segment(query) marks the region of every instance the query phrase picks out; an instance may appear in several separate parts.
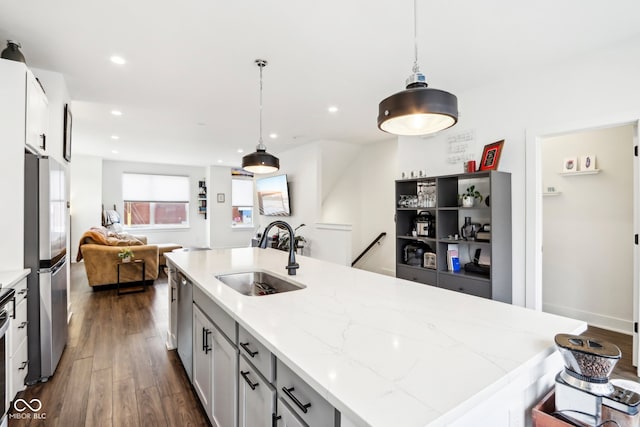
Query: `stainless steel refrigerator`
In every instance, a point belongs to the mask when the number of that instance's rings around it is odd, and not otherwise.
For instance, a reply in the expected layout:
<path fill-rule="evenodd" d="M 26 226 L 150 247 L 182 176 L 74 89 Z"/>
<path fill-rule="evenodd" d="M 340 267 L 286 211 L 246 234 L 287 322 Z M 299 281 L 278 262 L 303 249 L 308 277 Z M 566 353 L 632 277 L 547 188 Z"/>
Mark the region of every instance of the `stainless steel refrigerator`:
<path fill-rule="evenodd" d="M 29 362 L 26 380 L 27 384 L 45 381 L 53 375 L 61 357 L 67 341 L 67 288 L 66 237 L 67 211 L 65 169 L 61 164 L 51 157 L 41 156 L 25 152 L 25 222 L 24 227 L 25 267 L 31 269 L 27 282 L 28 352 Z"/>

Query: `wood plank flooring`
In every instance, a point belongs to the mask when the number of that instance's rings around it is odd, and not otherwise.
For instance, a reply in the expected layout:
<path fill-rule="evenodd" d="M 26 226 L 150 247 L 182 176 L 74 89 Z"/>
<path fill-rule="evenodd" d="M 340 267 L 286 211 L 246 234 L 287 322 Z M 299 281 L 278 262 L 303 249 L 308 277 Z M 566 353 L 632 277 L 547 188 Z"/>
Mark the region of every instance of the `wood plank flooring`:
<path fill-rule="evenodd" d="M 616 345 L 621 349 L 622 357 L 615 367 L 611 378 L 617 378 L 640 382 L 640 379 L 637 375 L 637 369 L 632 364 L 632 336 L 591 326 L 588 326 L 587 330 L 583 335 L 610 342 Z"/>
<path fill-rule="evenodd" d="M 40 414 L 46 414 L 46 419 L 9 419 L 9 426 L 91 426 L 210 426 L 175 351 L 168 351 L 165 346 L 168 317 L 167 297 L 168 287 L 166 275 L 162 274 L 153 286 L 148 286 L 146 292 L 117 296 L 115 289 L 94 291 L 88 286 L 83 262 L 71 265 L 71 295 L 73 316 L 69 325 L 69 339 L 55 375 L 47 382 L 31 386 L 17 396 L 28 401 L 37 397 L 42 403 Z"/>

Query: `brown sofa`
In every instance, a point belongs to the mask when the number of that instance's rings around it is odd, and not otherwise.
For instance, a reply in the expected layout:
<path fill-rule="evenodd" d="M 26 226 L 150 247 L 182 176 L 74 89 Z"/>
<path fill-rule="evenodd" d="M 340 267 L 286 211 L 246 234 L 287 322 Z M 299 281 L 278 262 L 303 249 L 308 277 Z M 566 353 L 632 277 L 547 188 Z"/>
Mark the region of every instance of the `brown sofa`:
<path fill-rule="evenodd" d="M 121 261 L 118 254 L 123 247 L 130 247 L 134 254 L 134 260 L 145 260 L 145 280 L 152 281 L 158 278 L 159 254 L 158 245 L 146 245 L 146 237 L 112 233 L 104 227 L 95 227 L 84 233 L 80 241 L 77 261 L 84 259 L 89 286 L 99 286 L 117 283 L 117 264 Z M 142 281 L 142 265 L 136 263 L 121 267 L 120 272 L 120 283 Z"/>

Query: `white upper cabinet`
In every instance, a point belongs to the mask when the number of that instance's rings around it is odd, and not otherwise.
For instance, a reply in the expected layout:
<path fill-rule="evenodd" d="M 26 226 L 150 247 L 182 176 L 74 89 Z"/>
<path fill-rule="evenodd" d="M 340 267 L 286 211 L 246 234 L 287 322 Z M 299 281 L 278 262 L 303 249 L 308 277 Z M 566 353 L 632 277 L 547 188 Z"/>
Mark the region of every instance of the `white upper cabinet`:
<path fill-rule="evenodd" d="M 26 146 L 31 150 L 43 155 L 47 155 L 47 134 L 49 122 L 48 105 L 47 98 L 42 87 L 31 71 L 27 70 L 26 87 L 26 118 L 25 141 Z"/>

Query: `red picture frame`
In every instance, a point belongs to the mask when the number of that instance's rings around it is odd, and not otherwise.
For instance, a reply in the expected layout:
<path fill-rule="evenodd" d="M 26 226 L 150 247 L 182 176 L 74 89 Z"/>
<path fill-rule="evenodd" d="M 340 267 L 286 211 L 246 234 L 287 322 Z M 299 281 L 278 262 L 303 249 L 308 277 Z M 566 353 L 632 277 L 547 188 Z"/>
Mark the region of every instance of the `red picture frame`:
<path fill-rule="evenodd" d="M 502 149 L 504 144 L 504 139 L 499 141 L 485 145 L 483 152 L 482 157 L 479 168 L 480 171 L 489 170 L 497 170 Z"/>

